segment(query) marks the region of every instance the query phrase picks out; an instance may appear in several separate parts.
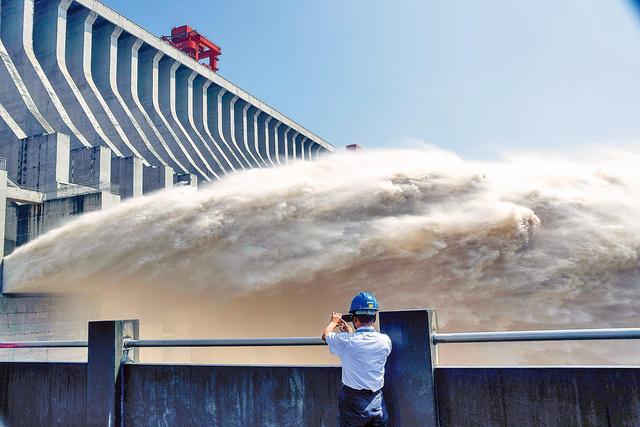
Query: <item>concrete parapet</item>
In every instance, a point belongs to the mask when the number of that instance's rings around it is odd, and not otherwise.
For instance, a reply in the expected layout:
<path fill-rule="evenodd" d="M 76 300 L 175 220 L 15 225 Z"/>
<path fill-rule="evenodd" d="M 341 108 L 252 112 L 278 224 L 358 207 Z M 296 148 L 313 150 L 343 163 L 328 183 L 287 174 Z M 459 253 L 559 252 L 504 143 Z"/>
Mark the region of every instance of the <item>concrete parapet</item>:
<path fill-rule="evenodd" d="M 186 419 L 191 426 L 336 426 L 338 395 L 341 383 L 339 367 L 281 366 L 210 366 L 168 365 L 131 365 L 124 367 L 125 417 L 126 425 L 183 425 Z"/>
<path fill-rule="evenodd" d="M 441 427 L 486 426 L 490 425 L 527 427 L 550 426 L 640 426 L 640 370 L 636 367 L 568 367 L 449 367 L 437 368 L 435 374 Z"/>
<path fill-rule="evenodd" d="M 135 347 L 126 351 L 124 344 L 126 338 L 138 339 L 139 324 L 136 320 L 89 322 L 87 364 L 50 363 L 0 363 L 0 412 L 3 421 L 13 425 L 187 425 L 200 426 L 286 425 L 335 426 L 338 409 L 338 394 L 341 384 L 339 366 L 230 366 L 171 364 L 152 365 L 139 363 Z M 380 312 L 380 328 L 392 339 L 393 349 L 388 361 L 384 392 L 390 415 L 389 426 L 602 426 L 634 426 L 640 424 L 640 368 L 631 367 L 436 367 L 431 332 L 435 325 L 434 313 L 430 310 Z M 7 323 L 10 315 L 23 314 L 34 322 L 46 322 L 53 302 L 46 298 L 14 298 L 15 304 L 6 305 L 7 298 L 0 297 L 0 322 Z M 54 339 L 49 335 L 36 335 L 31 340 Z M 20 351 L 15 348 L 1 351 Z M 83 336 L 69 336 L 76 340 Z"/>
<path fill-rule="evenodd" d="M 0 410 L 2 425 L 11 426 L 80 426 L 85 424 L 86 392 L 86 365 L 82 363 L 34 363 L 0 362 Z"/>

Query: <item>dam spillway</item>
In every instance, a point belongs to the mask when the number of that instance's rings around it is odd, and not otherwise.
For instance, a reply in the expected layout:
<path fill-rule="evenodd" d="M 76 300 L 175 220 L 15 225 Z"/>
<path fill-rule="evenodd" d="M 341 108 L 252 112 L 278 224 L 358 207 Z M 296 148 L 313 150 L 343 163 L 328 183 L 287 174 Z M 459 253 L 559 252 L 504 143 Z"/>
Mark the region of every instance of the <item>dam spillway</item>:
<path fill-rule="evenodd" d="M 270 168 L 300 160 L 312 160 L 335 149 L 332 145 L 164 40 L 150 33 L 96 0 L 0 0 L 0 208 L 0 260 L 26 243 L 82 214 L 113 206 L 124 200 L 175 186 L 194 187 L 219 180 L 235 172 L 255 168 Z M 28 340 L 85 336 L 82 324 L 97 314 L 86 307 L 89 301 L 49 296 L 31 296 L 24 298 L 0 296 L 0 338 Z M 29 350 L 11 353 L 1 352 L 0 360 L 28 358 L 42 360 L 49 359 L 49 350 Z M 56 351 L 52 358 L 76 360 L 83 355 Z"/>
<path fill-rule="evenodd" d="M 0 198 L 6 198 L 4 254 L 59 224 L 68 216 L 103 208 L 121 200 L 178 184 L 195 186 L 220 179 L 233 172 L 245 169 L 277 166 L 295 159 L 310 160 L 335 149 L 329 143 L 225 79 L 206 66 L 97 1 L 89 0 L 0 0 L 0 155 L 7 160 L 0 177 Z"/>

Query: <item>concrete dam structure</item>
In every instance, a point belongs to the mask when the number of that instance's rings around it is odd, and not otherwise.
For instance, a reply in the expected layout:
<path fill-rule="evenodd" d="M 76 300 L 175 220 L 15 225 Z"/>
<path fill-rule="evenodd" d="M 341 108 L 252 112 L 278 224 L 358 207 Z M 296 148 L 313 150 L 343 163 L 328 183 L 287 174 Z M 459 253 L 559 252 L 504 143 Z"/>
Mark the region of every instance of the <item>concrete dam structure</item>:
<path fill-rule="evenodd" d="M 107 207 L 123 199 L 178 185 L 196 185 L 218 180 L 235 171 L 252 168 L 274 167 L 296 159 L 310 160 L 334 149 L 332 145 L 215 73 L 212 69 L 138 26 L 99 2 L 92 0 L 0 0 L 0 155 L 5 159 L 0 166 L 0 205 L 5 206 L 0 219 L 5 223 L 3 255 L 56 226 L 70 216 Z"/>

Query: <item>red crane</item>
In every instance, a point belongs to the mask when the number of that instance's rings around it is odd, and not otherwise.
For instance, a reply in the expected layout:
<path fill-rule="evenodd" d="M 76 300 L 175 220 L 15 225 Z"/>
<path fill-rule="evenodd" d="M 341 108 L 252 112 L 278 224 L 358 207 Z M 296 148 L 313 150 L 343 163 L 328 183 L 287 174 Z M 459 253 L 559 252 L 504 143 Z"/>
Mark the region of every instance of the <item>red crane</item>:
<path fill-rule="evenodd" d="M 172 28 L 170 36 L 162 36 L 162 39 L 166 41 L 178 49 L 186 53 L 199 62 L 205 59 L 209 58 L 209 63 L 205 65 L 212 69 L 214 72 L 218 72 L 218 58 L 221 54 L 221 48 L 209 40 L 187 25 Z"/>

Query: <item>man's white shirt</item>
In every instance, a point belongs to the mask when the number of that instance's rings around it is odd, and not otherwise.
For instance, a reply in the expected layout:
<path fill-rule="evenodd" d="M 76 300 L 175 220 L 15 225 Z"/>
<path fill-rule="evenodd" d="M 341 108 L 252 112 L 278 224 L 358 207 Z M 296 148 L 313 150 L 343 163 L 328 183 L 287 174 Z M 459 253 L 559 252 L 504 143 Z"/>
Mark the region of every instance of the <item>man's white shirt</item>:
<path fill-rule="evenodd" d="M 385 363 L 392 347 L 391 341 L 387 335 L 377 332 L 373 327 L 365 326 L 360 328 L 354 333 L 329 333 L 325 337 L 331 353 L 340 356 L 342 363 L 342 384 L 355 389 L 376 391 L 382 388 L 384 384 Z"/>

